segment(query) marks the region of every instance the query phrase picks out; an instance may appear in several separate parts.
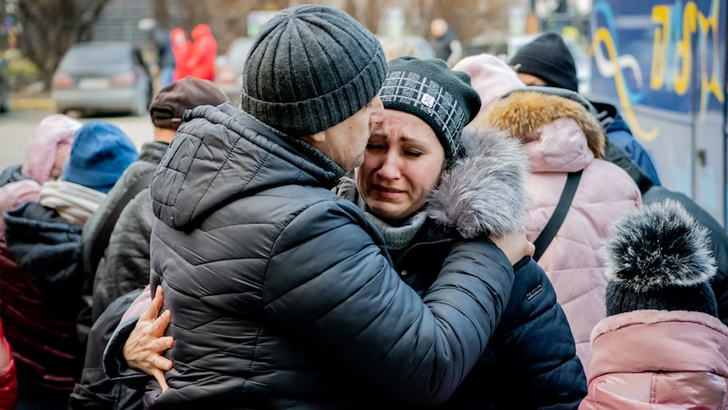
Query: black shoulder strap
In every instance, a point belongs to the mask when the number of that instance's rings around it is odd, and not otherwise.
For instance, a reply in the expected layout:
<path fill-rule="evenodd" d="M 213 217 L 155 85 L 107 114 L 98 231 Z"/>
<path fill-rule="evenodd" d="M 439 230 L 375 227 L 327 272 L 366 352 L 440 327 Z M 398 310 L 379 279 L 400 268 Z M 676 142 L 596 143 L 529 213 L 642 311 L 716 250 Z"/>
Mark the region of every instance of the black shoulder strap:
<path fill-rule="evenodd" d="M 582 170 L 568 174 L 565 186 L 554 212 L 538 238 L 534 241 L 535 251 L 533 258 L 537 263 L 543 254 L 557 234 L 564 221 L 572 202 L 578 187 L 580 179 L 582 175 Z"/>
<path fill-rule="evenodd" d="M 114 206 L 95 237 L 89 239 L 89 243 L 84 244 L 83 249 L 84 269 L 86 273 L 86 277 L 90 279 L 92 284 L 95 276 L 98 265 L 109 243 L 110 237 L 115 225 L 123 210 L 134 197 L 151 184 L 155 171 L 153 170 L 141 175 L 124 193 Z"/>

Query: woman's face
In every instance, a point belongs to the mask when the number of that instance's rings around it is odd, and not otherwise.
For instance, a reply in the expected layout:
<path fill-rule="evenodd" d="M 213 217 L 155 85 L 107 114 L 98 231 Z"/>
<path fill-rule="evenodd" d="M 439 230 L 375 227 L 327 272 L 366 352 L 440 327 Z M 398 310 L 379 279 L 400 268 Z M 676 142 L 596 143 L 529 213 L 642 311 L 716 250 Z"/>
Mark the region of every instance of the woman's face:
<path fill-rule="evenodd" d="M 56 155 L 54 165 L 51 171 L 50 179 L 54 180 L 59 178 L 61 176 L 64 166 L 68 160 L 70 156 L 71 144 L 67 142 L 61 142 L 57 147 L 56 151 Z"/>
<path fill-rule="evenodd" d="M 432 128 L 420 118 L 404 112 L 387 109 L 384 113 L 384 120 L 374 127 L 366 149 L 363 164 L 355 171 L 358 191 L 373 212 L 384 219 L 392 221 L 402 220 L 420 209 L 432 190 L 438 183 L 446 162 L 444 150 Z"/>

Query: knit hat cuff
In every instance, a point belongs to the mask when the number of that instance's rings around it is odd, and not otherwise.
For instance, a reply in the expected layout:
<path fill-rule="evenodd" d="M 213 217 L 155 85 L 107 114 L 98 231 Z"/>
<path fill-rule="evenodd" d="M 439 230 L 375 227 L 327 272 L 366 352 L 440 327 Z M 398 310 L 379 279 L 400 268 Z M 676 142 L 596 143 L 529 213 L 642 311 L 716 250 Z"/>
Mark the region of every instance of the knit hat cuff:
<path fill-rule="evenodd" d="M 546 61 L 530 55 L 518 55 L 511 63 L 518 73 L 530 74 L 539 77 L 546 81 L 549 85 L 567 89 L 578 92 L 578 81 L 572 81 L 566 76 L 560 73 L 564 70 Z"/>
<path fill-rule="evenodd" d="M 324 95 L 311 99 L 289 103 L 283 103 L 271 102 L 255 99 L 247 94 L 244 87 L 242 91 L 241 105 L 244 111 L 266 124 L 292 137 L 300 137 L 312 135 L 332 127 L 351 117 L 368 104 L 377 94 L 384 81 L 387 71 L 386 63 L 383 53 L 374 53 L 373 57 L 362 71 L 348 83 Z"/>

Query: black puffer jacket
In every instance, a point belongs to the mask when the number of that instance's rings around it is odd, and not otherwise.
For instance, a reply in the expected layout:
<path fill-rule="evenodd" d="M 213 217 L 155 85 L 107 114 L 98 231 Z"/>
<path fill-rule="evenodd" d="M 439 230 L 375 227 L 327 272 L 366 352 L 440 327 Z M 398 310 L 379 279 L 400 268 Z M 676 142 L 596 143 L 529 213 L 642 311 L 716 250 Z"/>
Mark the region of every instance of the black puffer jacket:
<path fill-rule="evenodd" d="M 453 246 L 438 277 L 423 299 L 400 281 L 390 262 L 382 236 L 355 205 L 330 192 L 344 171 L 308 145 L 279 136 L 229 103 L 219 108 L 199 107 L 185 114 L 185 120 L 155 176 L 151 189 L 156 217 L 151 242 L 152 288 L 161 283 L 165 292 L 165 305 L 173 312 L 169 332 L 176 340 L 170 355 L 175 368 L 166 375 L 170 389 L 162 394 L 158 387 L 148 386 L 144 404 L 153 408 L 197 408 L 213 402 L 217 408 L 281 409 L 286 408 L 328 409 L 381 407 L 381 401 L 434 406 L 445 402 L 480 358 L 507 304 L 514 276 L 507 257 L 487 239 L 463 241 Z M 105 354 L 105 367 L 108 375 L 118 377 L 118 346 L 113 339 Z"/>
<path fill-rule="evenodd" d="M 525 258 L 514 267 L 515 279 L 509 302 L 500 323 L 483 356 L 443 409 L 576 409 L 587 393 L 586 377 L 576 352 L 575 343 L 566 316 L 556 300 L 556 293 L 544 271 L 530 258 Z M 497 133 L 472 134 L 466 129 L 462 142 L 465 158 L 449 169 L 426 208 L 439 222 L 429 217 L 410 243 L 402 249 L 392 253 L 395 267 L 403 281 L 423 296 L 438 276 L 439 270 L 454 244 L 463 238 L 455 230 L 459 230 L 469 235 L 487 232 L 506 232 L 520 227 L 527 208 L 524 180 L 527 173 L 527 159 L 517 140 L 504 138 Z M 340 196 L 364 207 L 353 180 L 344 178 L 336 191 Z"/>

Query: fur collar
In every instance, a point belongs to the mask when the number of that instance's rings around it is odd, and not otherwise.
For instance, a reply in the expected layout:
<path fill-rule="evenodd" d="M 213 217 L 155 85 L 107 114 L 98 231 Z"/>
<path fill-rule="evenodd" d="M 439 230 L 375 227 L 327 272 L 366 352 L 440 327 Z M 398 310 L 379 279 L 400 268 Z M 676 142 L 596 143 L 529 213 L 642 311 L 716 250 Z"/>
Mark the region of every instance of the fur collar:
<path fill-rule="evenodd" d="M 525 179 L 528 174 L 528 159 L 519 142 L 508 138 L 506 133 L 485 128 L 474 129 L 466 128 L 463 133 L 461 145 L 462 155 L 443 176 L 439 185 L 432 193 L 427 205 L 426 211 L 433 220 L 447 227 L 455 228 L 463 237 L 468 238 L 489 234 L 502 235 L 522 229 L 527 212 L 528 201 L 525 185 Z"/>
<path fill-rule="evenodd" d="M 596 118 L 579 103 L 556 95 L 548 95 L 537 92 L 524 91 L 511 94 L 497 103 L 481 118 L 476 118 L 472 126 L 476 128 L 486 126 L 504 130 L 514 138 L 518 138 L 525 142 L 530 140 L 532 136 L 538 129 L 559 119 L 567 118 L 575 121 L 583 131 L 586 137 L 588 146 L 595 158 L 602 159 L 604 155 L 606 138 L 603 130 Z"/>

